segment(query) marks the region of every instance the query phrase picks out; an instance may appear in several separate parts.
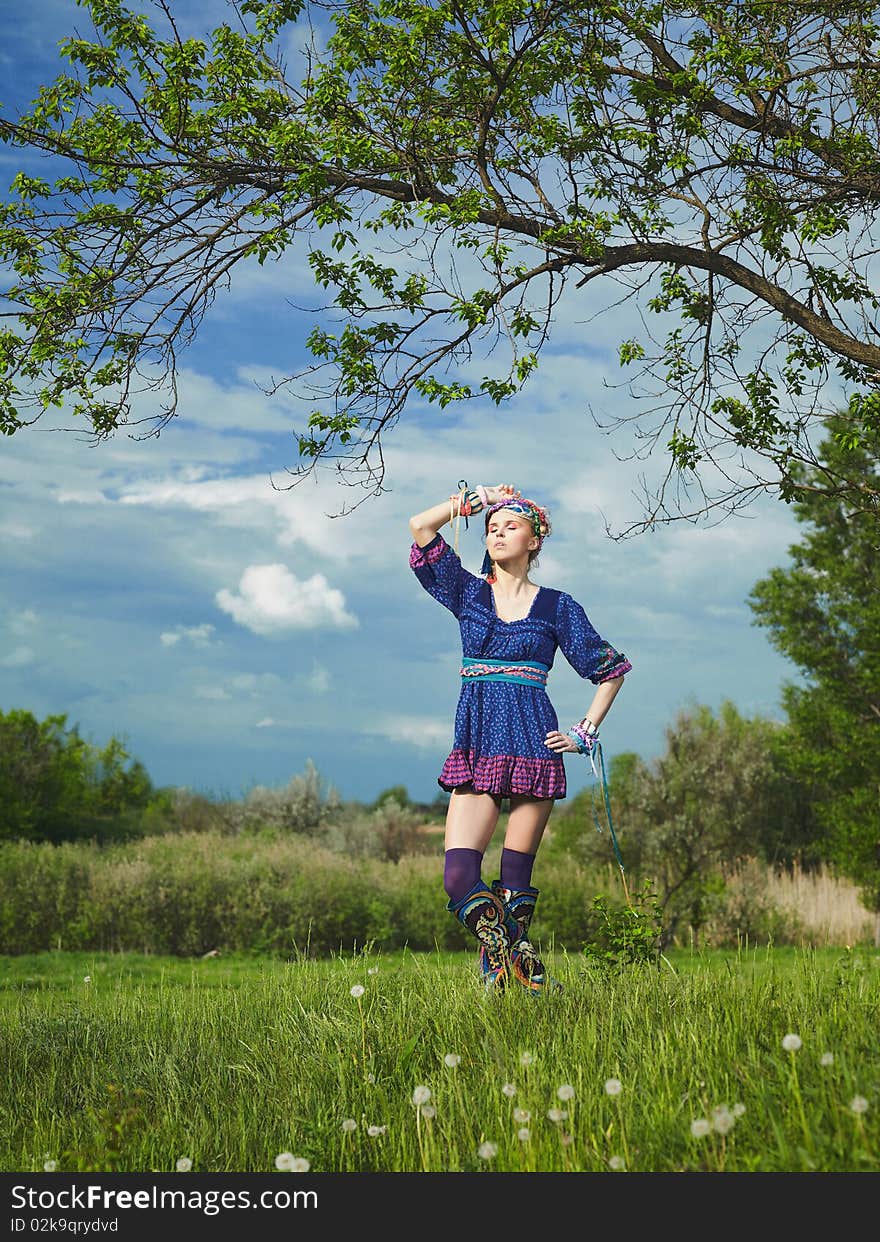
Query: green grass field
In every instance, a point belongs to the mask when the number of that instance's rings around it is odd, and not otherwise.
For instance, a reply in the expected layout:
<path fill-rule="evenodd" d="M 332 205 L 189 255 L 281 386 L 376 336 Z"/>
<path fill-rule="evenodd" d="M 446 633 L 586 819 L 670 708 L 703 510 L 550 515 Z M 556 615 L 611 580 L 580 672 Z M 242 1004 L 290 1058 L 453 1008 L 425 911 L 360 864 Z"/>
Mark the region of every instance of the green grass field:
<path fill-rule="evenodd" d="M 364 954 L 321 960 L 227 957 L 197 959 L 63 952 L 1 958 L 0 1029 L 3 1059 L 0 1167 L 8 1171 L 60 1170 L 121 1172 L 173 1171 L 182 1158 L 197 1172 L 271 1172 L 282 1152 L 317 1172 L 514 1171 L 880 1171 L 880 951 L 765 949 L 698 953 L 673 950 L 663 962 L 609 975 L 575 955 L 551 954 L 547 959 L 564 990 L 533 997 L 521 990 L 487 997 L 478 981 L 474 954 Z"/>

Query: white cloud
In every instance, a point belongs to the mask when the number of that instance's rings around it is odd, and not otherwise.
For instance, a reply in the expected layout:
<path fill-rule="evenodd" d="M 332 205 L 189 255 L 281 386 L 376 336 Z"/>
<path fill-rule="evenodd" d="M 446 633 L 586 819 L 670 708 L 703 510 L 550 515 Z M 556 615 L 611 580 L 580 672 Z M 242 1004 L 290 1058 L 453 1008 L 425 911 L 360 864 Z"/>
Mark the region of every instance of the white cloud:
<path fill-rule="evenodd" d="M 441 747 L 451 745 L 452 738 L 449 722 L 439 721 L 433 716 L 417 716 L 395 715 L 396 716 L 381 717 L 362 730 L 363 732 L 380 736 L 396 743 L 410 744 L 420 749 L 432 750 Z"/>
<path fill-rule="evenodd" d="M 330 679 L 328 670 L 323 666 L 316 663 L 311 672 L 305 680 L 305 684 L 309 690 L 316 694 L 325 694 L 329 689 Z"/>
<path fill-rule="evenodd" d="M 256 728 L 269 728 L 276 725 L 276 721 L 270 717 L 266 717 L 256 723 Z"/>
<path fill-rule="evenodd" d="M 103 491 L 95 489 L 75 489 L 66 491 L 60 490 L 56 492 L 55 497 L 58 503 L 63 504 L 71 503 L 82 504 L 108 504 L 108 499 Z"/>
<path fill-rule="evenodd" d="M 183 639 L 187 640 L 197 647 L 211 646 L 211 636 L 216 628 L 207 622 L 195 627 L 176 626 L 174 630 L 161 632 L 160 640 L 164 646 L 173 646 Z"/>
<path fill-rule="evenodd" d="M 1 660 L 0 664 L 5 667 L 22 667 L 30 664 L 34 662 L 36 658 L 35 654 L 31 648 L 22 645 L 17 647 Z"/>
<path fill-rule="evenodd" d="M 39 622 L 38 615 L 31 609 L 25 609 L 11 617 L 8 623 L 10 629 L 16 633 L 30 633 Z"/>
<path fill-rule="evenodd" d="M 220 686 L 197 686 L 194 690 L 195 697 L 202 699 L 213 701 L 219 701 L 228 700 L 231 696 Z"/>
<path fill-rule="evenodd" d="M 247 692 L 251 697 L 255 697 L 263 691 L 272 689 L 280 685 L 282 680 L 277 674 L 271 673 L 256 674 L 252 673 L 241 673 L 230 678 L 229 684 L 235 690 L 241 692 Z"/>
<path fill-rule="evenodd" d="M 359 624 L 356 617 L 346 611 L 344 596 L 338 589 L 331 587 L 322 573 L 300 581 L 284 564 L 250 565 L 241 576 L 238 595 L 224 588 L 216 593 L 217 605 L 241 625 L 260 635 L 269 636 L 295 630 L 321 628 L 356 628 Z"/>

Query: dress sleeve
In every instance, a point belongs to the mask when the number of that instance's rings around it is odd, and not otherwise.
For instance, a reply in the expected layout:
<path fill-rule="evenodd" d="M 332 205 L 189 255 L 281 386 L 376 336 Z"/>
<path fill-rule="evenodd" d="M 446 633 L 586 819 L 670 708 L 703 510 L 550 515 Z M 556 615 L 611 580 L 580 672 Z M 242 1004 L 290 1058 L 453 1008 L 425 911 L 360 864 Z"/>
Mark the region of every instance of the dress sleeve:
<path fill-rule="evenodd" d="M 560 592 L 556 622 L 557 640 L 565 658 L 578 674 L 596 684 L 622 676 L 631 670 L 632 666 L 628 659 L 601 637 L 591 624 L 583 608 L 569 595 Z"/>
<path fill-rule="evenodd" d="M 464 600 L 464 591 L 467 580 L 473 577 L 463 567 L 457 554 L 438 533 L 426 546 L 420 547 L 413 541 L 410 553 L 410 565 L 420 583 L 430 595 L 459 618 Z"/>

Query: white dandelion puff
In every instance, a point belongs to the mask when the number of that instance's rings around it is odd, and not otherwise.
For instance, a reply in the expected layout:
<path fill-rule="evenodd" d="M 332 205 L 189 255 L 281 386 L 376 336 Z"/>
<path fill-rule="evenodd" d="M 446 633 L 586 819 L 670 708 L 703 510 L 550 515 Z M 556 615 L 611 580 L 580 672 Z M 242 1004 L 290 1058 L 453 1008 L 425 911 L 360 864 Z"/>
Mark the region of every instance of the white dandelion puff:
<path fill-rule="evenodd" d="M 57 1167 L 57 1163 L 54 1159 L 49 1159 L 44 1162 L 44 1171 L 48 1172 L 52 1172 L 56 1171 Z"/>
<path fill-rule="evenodd" d="M 434 1106 L 428 1104 L 421 1107 L 420 1110 L 421 1116 L 426 1119 L 430 1120 L 435 1117 L 436 1113 Z"/>
<path fill-rule="evenodd" d="M 529 1110 L 521 1108 L 517 1108 L 513 1113 L 513 1117 L 516 1122 L 524 1124 L 529 1122 L 531 1118 L 531 1115 Z"/>
<path fill-rule="evenodd" d="M 692 1121 L 690 1127 L 691 1134 L 696 1138 L 702 1138 L 709 1134 L 711 1129 L 709 1121 L 703 1118 L 699 1118 Z"/>
<path fill-rule="evenodd" d="M 851 1112 L 857 1115 L 861 1115 L 867 1112 L 869 1106 L 866 1098 L 857 1094 L 849 1101 L 849 1108 Z"/>
<path fill-rule="evenodd" d="M 528 1142 L 531 1138 L 529 1127 L 524 1126 L 517 1130 L 517 1138 L 522 1142 Z"/>
<path fill-rule="evenodd" d="M 374 966 L 367 969 L 367 974 L 370 976 L 378 974 L 379 966 Z"/>
<path fill-rule="evenodd" d="M 740 1102 L 738 1102 L 733 1105 L 732 1110 L 733 1117 L 738 1118 L 745 1114 L 746 1108 L 744 1104 Z"/>
<path fill-rule="evenodd" d="M 293 1167 L 294 1155 L 289 1152 L 281 1152 L 276 1156 L 274 1161 L 276 1168 L 280 1171 L 291 1171 Z"/>
<path fill-rule="evenodd" d="M 834 1061 L 834 1054 L 831 1052 L 824 1052 L 820 1058 L 820 1065 L 824 1067 L 829 1067 L 833 1065 Z"/>
<path fill-rule="evenodd" d="M 386 1125 L 378 1125 L 374 1124 L 367 1127 L 367 1132 L 370 1137 L 379 1137 L 384 1135 L 387 1129 Z"/>
<path fill-rule="evenodd" d="M 189 1172 L 192 1168 L 192 1160 L 188 1157 L 181 1157 L 176 1162 L 176 1171 L 181 1172 Z"/>
<path fill-rule="evenodd" d="M 517 1090 L 515 1084 L 508 1082 L 503 1084 L 501 1089 L 503 1094 L 508 1098 L 513 1098 L 515 1095 Z"/>
<path fill-rule="evenodd" d="M 609 1078 L 604 1085 L 605 1092 L 612 1097 L 620 1095 L 623 1089 L 621 1081 L 616 1078 Z"/>
<path fill-rule="evenodd" d="M 573 1086 L 569 1084 L 564 1084 L 559 1086 L 556 1093 L 558 1098 L 563 1101 L 571 1100 L 575 1096 L 575 1091 Z"/>
<path fill-rule="evenodd" d="M 792 1033 L 787 1033 L 781 1041 L 783 1050 L 790 1052 L 797 1052 L 802 1046 L 802 1041 L 799 1035 Z"/>
<path fill-rule="evenodd" d="M 311 1167 L 310 1162 L 308 1159 L 301 1157 L 294 1157 L 291 1164 L 290 1169 L 291 1172 L 300 1173 L 308 1173 Z"/>
<path fill-rule="evenodd" d="M 341 1126 L 343 1133 L 351 1133 L 357 1129 L 357 1121 L 352 1118 L 347 1118 L 342 1121 Z"/>
<path fill-rule="evenodd" d="M 521 1066 L 528 1067 L 534 1063 L 534 1057 L 532 1053 L 528 1051 L 525 1051 L 520 1054 L 519 1062 Z"/>
<path fill-rule="evenodd" d="M 86 975 L 85 977 L 84 975 L 82 982 L 85 984 L 89 984 L 93 981 L 92 980 L 90 975 Z"/>
<path fill-rule="evenodd" d="M 358 999 L 364 995 L 366 988 L 361 984 L 355 984 L 350 988 L 350 993 L 353 998 Z"/>
<path fill-rule="evenodd" d="M 455 1068 L 460 1064 L 461 1058 L 459 1054 L 450 1052 L 444 1055 L 444 1064 L 449 1068 Z"/>
<path fill-rule="evenodd" d="M 491 1141 L 487 1141 L 482 1143 L 478 1149 L 478 1155 L 480 1159 L 485 1160 L 493 1159 L 497 1154 L 497 1144 Z"/>
<path fill-rule="evenodd" d="M 613 1155 L 608 1160 L 609 1168 L 614 1171 L 621 1171 L 625 1170 L 625 1163 L 624 1158 L 618 1155 Z"/>
<path fill-rule="evenodd" d="M 426 1104 L 431 1099 L 431 1092 L 430 1088 L 424 1085 L 419 1085 L 414 1088 L 412 1095 L 412 1101 L 414 1105 L 419 1106 Z"/>
<path fill-rule="evenodd" d="M 735 1118 L 732 1112 L 728 1109 L 725 1104 L 714 1109 L 712 1113 L 712 1128 L 718 1133 L 725 1135 L 731 1131 L 735 1124 Z"/>
<path fill-rule="evenodd" d="M 567 1118 L 568 1114 L 566 1110 L 555 1108 L 550 1108 L 547 1113 L 547 1117 L 554 1122 L 561 1122 Z"/>

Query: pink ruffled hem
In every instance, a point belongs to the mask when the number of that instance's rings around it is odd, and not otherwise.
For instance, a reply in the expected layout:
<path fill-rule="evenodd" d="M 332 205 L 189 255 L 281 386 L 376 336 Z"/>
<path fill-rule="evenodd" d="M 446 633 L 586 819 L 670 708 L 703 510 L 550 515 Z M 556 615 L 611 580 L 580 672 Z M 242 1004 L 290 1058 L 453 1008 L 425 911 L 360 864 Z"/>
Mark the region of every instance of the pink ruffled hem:
<path fill-rule="evenodd" d="M 514 794 L 521 794 L 544 799 L 557 799 L 566 797 L 566 779 L 564 762 L 561 756 L 544 759 L 504 755 L 478 756 L 472 751 L 453 750 L 448 757 L 438 779 L 438 784 L 447 791 L 466 785 L 472 785 L 477 792 L 487 792 L 502 797 Z"/>

